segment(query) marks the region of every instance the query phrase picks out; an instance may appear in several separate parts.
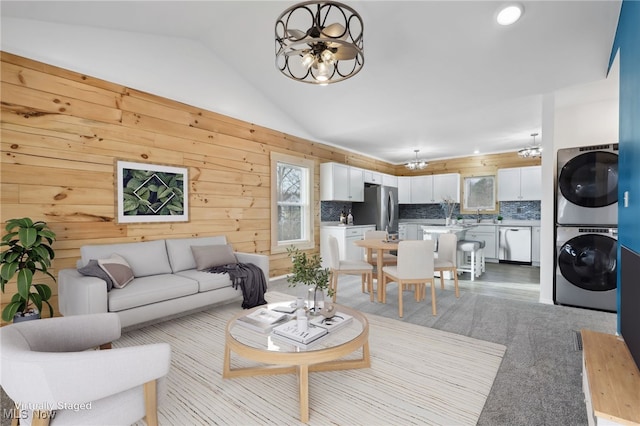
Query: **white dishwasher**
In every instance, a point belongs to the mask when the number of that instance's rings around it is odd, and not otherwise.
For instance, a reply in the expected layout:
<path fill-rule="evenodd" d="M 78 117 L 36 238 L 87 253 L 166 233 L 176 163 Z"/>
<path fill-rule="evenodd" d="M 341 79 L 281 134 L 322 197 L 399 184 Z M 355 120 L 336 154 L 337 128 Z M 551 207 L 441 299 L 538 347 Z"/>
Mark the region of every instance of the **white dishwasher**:
<path fill-rule="evenodd" d="M 500 262 L 510 262 L 531 264 L 531 227 L 513 226 L 499 226 L 499 247 L 498 258 Z"/>

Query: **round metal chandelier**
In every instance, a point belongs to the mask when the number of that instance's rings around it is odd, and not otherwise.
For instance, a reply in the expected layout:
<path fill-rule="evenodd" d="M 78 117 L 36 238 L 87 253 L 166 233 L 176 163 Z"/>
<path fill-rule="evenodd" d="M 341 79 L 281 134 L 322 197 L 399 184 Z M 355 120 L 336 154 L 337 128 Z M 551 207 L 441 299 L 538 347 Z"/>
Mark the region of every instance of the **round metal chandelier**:
<path fill-rule="evenodd" d="M 415 154 L 415 160 L 409 161 L 405 163 L 405 167 L 410 170 L 421 170 L 427 167 L 429 165 L 426 161 L 418 159 L 418 154 L 419 150 L 414 150 Z"/>
<path fill-rule="evenodd" d="M 518 155 L 523 158 L 536 157 L 540 157 L 542 154 L 542 148 L 540 145 L 536 145 L 535 141 L 535 137 L 538 136 L 538 133 L 532 133 L 531 135 L 533 138 L 533 145 L 523 148 L 518 151 Z"/>
<path fill-rule="evenodd" d="M 341 81 L 351 77 L 358 73 L 364 64 L 363 43 L 363 21 L 359 14 L 349 6 L 336 2 L 324 2 L 308 1 L 294 5 L 283 12 L 278 18 L 275 25 L 276 66 L 285 75 L 294 80 L 307 83 L 324 85 Z"/>

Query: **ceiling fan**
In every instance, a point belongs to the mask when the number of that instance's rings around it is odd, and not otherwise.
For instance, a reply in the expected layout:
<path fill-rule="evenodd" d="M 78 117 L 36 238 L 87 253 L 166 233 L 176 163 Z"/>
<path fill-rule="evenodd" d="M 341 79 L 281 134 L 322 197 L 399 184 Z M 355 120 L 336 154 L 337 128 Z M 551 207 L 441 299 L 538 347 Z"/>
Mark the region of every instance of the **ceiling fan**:
<path fill-rule="evenodd" d="M 351 7 L 335 2 L 315 2 L 311 1 L 295 5 L 285 11 L 278 19 L 275 26 L 276 38 L 276 64 L 280 71 L 292 79 L 309 83 L 325 84 L 341 81 L 354 75 L 360 70 L 364 62 L 363 47 L 363 25 L 361 17 Z"/>

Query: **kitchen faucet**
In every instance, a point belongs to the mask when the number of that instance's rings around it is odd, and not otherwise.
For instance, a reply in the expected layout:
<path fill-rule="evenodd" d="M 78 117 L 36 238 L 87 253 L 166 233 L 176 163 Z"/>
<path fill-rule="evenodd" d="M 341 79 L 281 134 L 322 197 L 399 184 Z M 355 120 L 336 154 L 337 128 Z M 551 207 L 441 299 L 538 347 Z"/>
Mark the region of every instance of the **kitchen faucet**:
<path fill-rule="evenodd" d="M 477 223 L 480 223 L 481 221 L 480 213 L 480 209 L 477 209 Z"/>

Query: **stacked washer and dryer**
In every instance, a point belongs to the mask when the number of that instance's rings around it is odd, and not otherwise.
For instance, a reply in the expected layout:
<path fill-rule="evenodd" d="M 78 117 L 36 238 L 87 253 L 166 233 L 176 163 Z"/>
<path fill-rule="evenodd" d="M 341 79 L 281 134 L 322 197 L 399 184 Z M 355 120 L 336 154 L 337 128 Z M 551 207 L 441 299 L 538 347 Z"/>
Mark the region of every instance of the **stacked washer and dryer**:
<path fill-rule="evenodd" d="M 556 266 L 554 300 L 558 304 L 615 312 L 617 307 L 617 244 L 618 180 L 618 144 L 572 148 L 558 150 L 557 163 L 558 181 L 556 211 Z"/>

